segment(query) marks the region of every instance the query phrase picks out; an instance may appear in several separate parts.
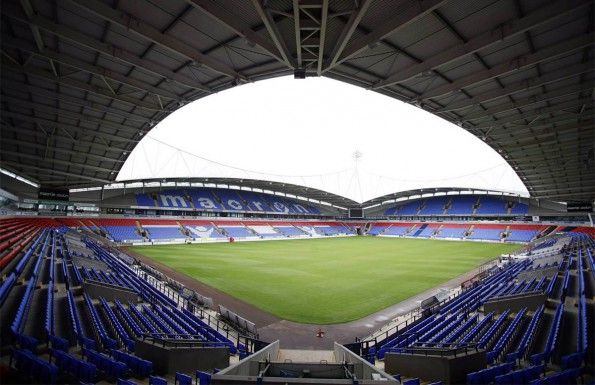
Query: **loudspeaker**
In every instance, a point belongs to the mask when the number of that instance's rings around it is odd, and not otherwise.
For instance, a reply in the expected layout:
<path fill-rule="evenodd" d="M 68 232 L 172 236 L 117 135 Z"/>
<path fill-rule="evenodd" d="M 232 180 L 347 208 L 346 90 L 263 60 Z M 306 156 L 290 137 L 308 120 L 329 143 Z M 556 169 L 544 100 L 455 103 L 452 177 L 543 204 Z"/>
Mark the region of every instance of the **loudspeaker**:
<path fill-rule="evenodd" d="M 306 70 L 304 69 L 295 69 L 294 72 L 294 79 L 305 79 L 306 77 Z"/>

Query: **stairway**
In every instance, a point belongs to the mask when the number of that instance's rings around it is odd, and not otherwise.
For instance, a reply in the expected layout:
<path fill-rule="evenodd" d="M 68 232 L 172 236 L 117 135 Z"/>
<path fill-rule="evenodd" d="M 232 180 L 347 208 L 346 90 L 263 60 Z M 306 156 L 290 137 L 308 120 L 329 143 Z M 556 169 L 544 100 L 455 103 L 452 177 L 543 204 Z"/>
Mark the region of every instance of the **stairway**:
<path fill-rule="evenodd" d="M 218 227 L 214 222 L 210 222 L 214 229 L 216 231 L 220 234 L 225 237 L 229 237 L 229 235 L 225 230 Z"/>
<path fill-rule="evenodd" d="M 432 238 L 436 237 L 440 232 L 444 226 L 442 223 L 433 233 L 432 236 Z"/>
<path fill-rule="evenodd" d="M 291 222 L 291 226 L 292 226 L 302 233 L 304 235 L 312 235 L 310 234 L 305 231 L 300 227 L 292 223 Z"/>
<path fill-rule="evenodd" d="M 449 199 L 444 207 L 443 213 L 441 214 L 446 215 L 448 214 L 448 210 L 451 208 L 452 204 L 452 198 L 449 198 Z"/>
<path fill-rule="evenodd" d="M 147 194 L 153 199 L 154 203 L 155 208 L 156 207 L 160 207 L 158 200 L 158 194 L 154 192 Z"/>
<path fill-rule="evenodd" d="M 181 233 L 187 237 L 191 237 L 190 232 L 189 230 L 178 221 L 176 221 L 176 223 L 178 226 Z"/>
<path fill-rule="evenodd" d="M 415 224 L 405 232 L 404 235 L 410 235 L 416 228 L 417 224 Z"/>
<path fill-rule="evenodd" d="M 140 222 L 141 221 L 136 220 L 135 222 L 137 231 L 138 234 L 148 240 L 149 238 L 149 234 L 142 226 Z"/>
<path fill-rule="evenodd" d="M 505 230 L 500 234 L 500 242 L 504 242 L 506 239 L 510 234 L 510 225 L 507 225 Z"/>
<path fill-rule="evenodd" d="M 478 207 L 479 209 L 480 203 L 480 198 L 478 197 L 476 202 L 474 203 L 473 208 L 472 215 L 475 215 L 477 212 Z"/>
<path fill-rule="evenodd" d="M 429 225 L 424 223 L 424 224 L 421 225 L 416 231 L 413 235 L 415 237 L 416 237 Z"/>
<path fill-rule="evenodd" d="M 539 239 L 555 233 L 557 231 L 558 227 L 559 226 L 552 225 L 550 226 L 549 226 L 540 232 L 535 238 L 535 239 Z"/>
<path fill-rule="evenodd" d="M 194 202 L 190 194 L 188 194 L 186 190 L 183 190 L 183 197 L 186 202 L 190 208 L 195 209 L 196 209 Z"/>
<path fill-rule="evenodd" d="M 262 239 L 262 236 L 253 229 L 252 228 L 247 226 L 246 224 L 242 222 L 242 224 L 248 232 L 252 234 L 257 237 L 261 237 Z"/>
<path fill-rule="evenodd" d="M 416 215 L 420 215 L 419 214 L 424 208 L 426 204 L 426 203 L 425 199 L 418 208 L 417 213 L 416 211 Z"/>

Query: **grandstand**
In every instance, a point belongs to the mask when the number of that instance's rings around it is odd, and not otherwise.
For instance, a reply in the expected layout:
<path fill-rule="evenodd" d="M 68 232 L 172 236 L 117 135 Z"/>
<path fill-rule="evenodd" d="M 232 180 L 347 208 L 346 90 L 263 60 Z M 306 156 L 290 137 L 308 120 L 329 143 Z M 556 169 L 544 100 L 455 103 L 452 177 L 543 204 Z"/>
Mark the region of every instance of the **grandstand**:
<path fill-rule="evenodd" d="M 20 384 L 287 384 L 591 384 L 595 379 L 595 228 L 593 223 L 595 195 L 593 96 L 593 0 L 359 1 L 315 0 L 233 2 L 222 0 L 203 1 L 7 0 L 1 4 L 2 27 L 0 168 L 0 382 Z M 510 165 L 527 189 L 528 194 L 455 185 L 408 189 L 361 201 L 303 184 L 254 177 L 206 176 L 120 180 L 117 175 L 139 142 L 159 123 L 184 105 L 247 83 L 288 75 L 297 79 L 325 77 L 355 85 L 421 108 L 478 137 Z M 307 308 L 315 301 L 324 321 L 303 324 L 292 305 L 286 311 L 295 318 L 276 316 L 275 305 L 288 305 L 292 299 Z M 226 146 L 217 128 L 200 124 L 204 137 L 196 146 Z M 440 162 L 422 143 L 414 143 L 420 154 L 408 164 L 389 163 L 396 168 L 415 167 L 416 162 Z M 366 305 L 375 308 L 362 318 L 330 317 L 331 311 L 358 310 Z M 388 153 L 406 144 L 381 143 L 377 147 Z M 309 113 L 298 106 L 288 106 L 286 115 Z M 328 118 L 319 129 L 342 131 Z M 160 250 L 160 260 L 141 250 Z M 373 135 L 372 125 L 365 125 L 362 135 Z M 396 247 L 406 244 L 411 256 Z M 255 299 L 268 299 L 267 308 Z"/>

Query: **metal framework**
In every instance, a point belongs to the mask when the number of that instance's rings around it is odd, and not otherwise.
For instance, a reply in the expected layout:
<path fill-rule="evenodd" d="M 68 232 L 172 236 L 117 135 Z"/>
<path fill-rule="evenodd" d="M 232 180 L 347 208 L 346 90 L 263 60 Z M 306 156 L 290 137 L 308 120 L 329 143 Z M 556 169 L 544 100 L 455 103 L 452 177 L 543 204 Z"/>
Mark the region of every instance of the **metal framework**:
<path fill-rule="evenodd" d="M 46 186 L 83 187 L 114 181 L 127 156 L 148 131 L 177 108 L 208 95 L 246 83 L 283 75 L 322 76 L 354 84 L 415 105 L 456 124 L 485 141 L 509 162 L 534 197 L 566 201 L 595 200 L 595 131 L 593 119 L 593 43 L 594 2 L 589 0 L 172 0 L 120 1 L 115 0 L 6 0 L 1 2 L 2 32 L 0 125 L 2 166 Z"/>

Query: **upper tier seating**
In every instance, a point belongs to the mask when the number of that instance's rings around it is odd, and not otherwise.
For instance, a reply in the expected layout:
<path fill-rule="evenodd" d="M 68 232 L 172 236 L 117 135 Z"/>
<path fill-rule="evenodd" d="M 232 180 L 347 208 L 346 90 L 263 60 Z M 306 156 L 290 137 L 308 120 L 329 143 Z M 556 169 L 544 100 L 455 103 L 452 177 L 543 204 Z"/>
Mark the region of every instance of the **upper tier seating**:
<path fill-rule="evenodd" d="M 218 189 L 213 191 L 220 199 L 225 209 L 231 211 L 250 211 L 249 206 L 243 203 L 243 199 L 240 196 L 236 190 L 230 190 Z"/>
<path fill-rule="evenodd" d="M 397 206 L 396 213 L 395 215 L 408 216 L 412 216 L 417 215 L 420 205 L 420 201 L 413 201 L 405 204 L 401 206 Z"/>
<path fill-rule="evenodd" d="M 500 198 L 489 196 L 482 196 L 479 200 L 479 206 L 476 211 L 476 215 L 486 215 L 507 214 L 506 202 Z"/>
<path fill-rule="evenodd" d="M 240 191 L 239 194 L 244 200 L 248 205 L 249 211 L 266 212 L 273 212 L 273 210 L 264 199 L 264 194 L 254 192 L 246 191 Z"/>
<path fill-rule="evenodd" d="M 155 201 L 149 194 L 143 193 L 139 194 L 136 194 L 136 199 L 137 205 L 142 206 L 155 207 Z"/>
<path fill-rule="evenodd" d="M 482 195 L 483 196 L 463 195 L 449 195 L 445 196 L 438 196 L 402 202 L 396 205 L 386 208 L 384 212 L 384 216 L 420 216 L 443 215 L 460 216 L 483 215 L 526 215 L 529 209 L 528 205 L 524 203 L 516 202 L 496 196 Z"/>
<path fill-rule="evenodd" d="M 422 205 L 422 209 L 419 211 L 419 215 L 441 215 L 444 213 L 445 207 L 450 197 L 444 196 L 439 197 L 435 197 L 426 199 Z"/>
<path fill-rule="evenodd" d="M 218 202 L 216 200 L 210 189 L 192 189 L 187 192 L 192 198 L 193 203 L 195 208 L 199 210 L 216 211 L 223 211 L 224 207 Z"/>
<path fill-rule="evenodd" d="M 448 210 L 448 215 L 471 215 L 474 209 L 473 206 L 477 201 L 477 197 L 473 196 L 451 196 L 451 204 Z"/>
<path fill-rule="evenodd" d="M 251 211 L 275 213 L 317 215 L 321 213 L 317 207 L 292 198 L 250 191 L 213 188 L 200 188 L 174 189 L 136 194 L 136 203 L 140 206 L 147 206 L 154 207 L 156 202 L 158 208 L 193 209 L 209 211 L 236 211 L 247 212 Z"/>
<path fill-rule="evenodd" d="M 515 202 L 511 209 L 511 214 L 513 214 L 526 215 L 528 212 L 528 206 L 527 204 Z"/>

